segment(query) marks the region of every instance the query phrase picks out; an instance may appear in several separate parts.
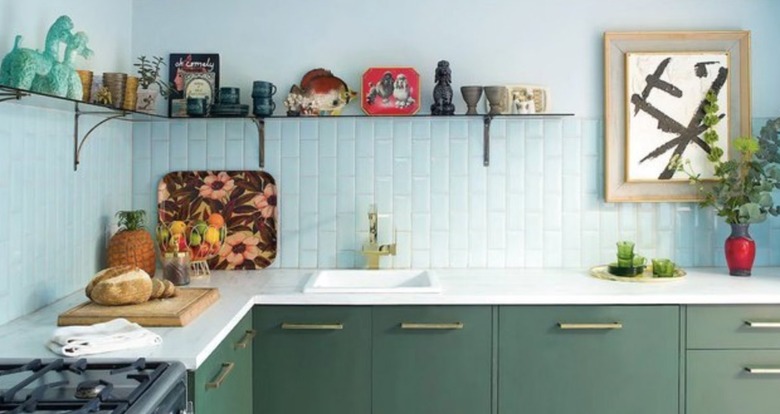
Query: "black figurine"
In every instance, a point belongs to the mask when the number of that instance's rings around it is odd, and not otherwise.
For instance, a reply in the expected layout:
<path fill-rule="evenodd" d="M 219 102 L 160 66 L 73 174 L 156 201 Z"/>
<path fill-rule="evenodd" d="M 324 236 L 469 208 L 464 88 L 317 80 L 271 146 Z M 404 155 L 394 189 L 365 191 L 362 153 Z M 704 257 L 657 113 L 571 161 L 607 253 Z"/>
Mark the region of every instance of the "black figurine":
<path fill-rule="evenodd" d="M 451 71 L 449 66 L 449 62 L 445 60 L 438 61 L 438 64 L 435 73 L 435 80 L 436 84 L 433 91 L 434 103 L 431 107 L 431 111 L 432 115 L 453 115 L 455 111 L 455 107 L 452 103 L 453 97 L 453 91 L 450 85 L 451 83 Z"/>

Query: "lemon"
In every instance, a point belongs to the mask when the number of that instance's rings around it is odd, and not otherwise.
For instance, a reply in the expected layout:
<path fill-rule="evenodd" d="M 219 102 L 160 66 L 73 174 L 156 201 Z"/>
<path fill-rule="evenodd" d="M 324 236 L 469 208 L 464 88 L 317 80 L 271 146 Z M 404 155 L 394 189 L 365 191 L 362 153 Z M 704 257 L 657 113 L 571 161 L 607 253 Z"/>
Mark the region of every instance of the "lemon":
<path fill-rule="evenodd" d="M 170 228 L 170 232 L 175 235 L 180 235 L 184 233 L 186 228 L 186 224 L 182 221 L 175 221 L 171 223 Z"/>
<path fill-rule="evenodd" d="M 206 242 L 213 245 L 214 244 L 218 243 L 220 239 L 220 233 L 217 229 L 213 227 L 208 227 L 205 233 L 205 237 L 204 238 Z"/>

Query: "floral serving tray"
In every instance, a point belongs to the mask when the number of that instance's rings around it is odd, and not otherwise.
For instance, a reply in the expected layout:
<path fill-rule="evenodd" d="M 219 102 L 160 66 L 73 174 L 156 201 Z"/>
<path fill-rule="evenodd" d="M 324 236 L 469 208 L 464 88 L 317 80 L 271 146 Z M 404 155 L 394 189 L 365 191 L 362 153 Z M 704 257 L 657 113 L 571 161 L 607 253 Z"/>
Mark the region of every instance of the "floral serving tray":
<path fill-rule="evenodd" d="M 657 277 L 652 274 L 652 265 L 646 266 L 644 272 L 636 276 L 620 276 L 609 273 L 607 265 L 592 267 L 589 272 L 593 277 L 606 280 L 629 282 L 647 282 L 651 283 L 678 280 L 684 277 L 686 273 L 683 269 L 679 268 L 676 269 L 673 277 Z"/>
<path fill-rule="evenodd" d="M 208 260 L 209 268 L 215 270 L 232 270 L 261 269 L 271 265 L 277 254 L 277 233 L 278 223 L 277 192 L 274 178 L 268 173 L 260 171 L 182 171 L 166 174 L 158 185 L 158 218 L 161 223 L 169 224 L 178 220 L 190 223 L 207 220 L 216 212 L 223 220 L 226 234 L 215 253 Z"/>

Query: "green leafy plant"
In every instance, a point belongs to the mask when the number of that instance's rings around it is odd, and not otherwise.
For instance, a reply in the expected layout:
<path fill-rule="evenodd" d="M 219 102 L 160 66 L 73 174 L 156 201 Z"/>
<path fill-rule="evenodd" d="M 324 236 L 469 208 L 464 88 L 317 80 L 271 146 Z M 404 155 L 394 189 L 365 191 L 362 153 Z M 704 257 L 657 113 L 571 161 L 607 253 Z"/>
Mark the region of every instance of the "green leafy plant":
<path fill-rule="evenodd" d="M 145 225 L 146 219 L 146 212 L 143 210 L 134 210 L 130 211 L 120 211 L 115 214 L 118 220 L 118 224 L 120 228 L 120 231 L 132 231 L 140 229 Z"/>
<path fill-rule="evenodd" d="M 706 96 L 705 115 L 702 122 L 709 128 L 702 134 L 702 139 L 711 147 L 707 159 L 714 165 L 714 183 L 709 183 L 701 178 L 701 174 L 693 171 L 690 160 L 673 159 L 676 169 L 687 174 L 692 184 L 696 185 L 703 198 L 699 206 L 714 208 L 718 216 L 723 217 L 728 224 L 749 224 L 762 222 L 770 215 L 780 215 L 780 206 L 775 206 L 771 191 L 780 188 L 780 157 L 777 153 L 779 137 L 776 130 L 780 127 L 780 119 L 770 122 L 775 128 L 773 137 L 771 131 L 763 132 L 761 139 L 747 136 L 734 139 L 733 145 L 737 155 L 734 159 L 723 161 L 724 150 L 718 146 L 719 136 L 714 127 L 720 122 L 723 116 L 718 114 L 719 110 L 716 93 L 709 91 Z"/>
<path fill-rule="evenodd" d="M 154 84 L 158 85 L 160 90 L 160 95 L 167 98 L 173 90 L 173 86 L 169 82 L 165 81 L 160 78 L 160 71 L 164 65 L 165 67 L 164 58 L 157 56 L 153 56 L 151 60 L 147 60 L 146 56 L 143 55 L 138 58 L 138 63 L 134 63 L 139 75 L 139 84 L 143 89 L 147 89 Z"/>

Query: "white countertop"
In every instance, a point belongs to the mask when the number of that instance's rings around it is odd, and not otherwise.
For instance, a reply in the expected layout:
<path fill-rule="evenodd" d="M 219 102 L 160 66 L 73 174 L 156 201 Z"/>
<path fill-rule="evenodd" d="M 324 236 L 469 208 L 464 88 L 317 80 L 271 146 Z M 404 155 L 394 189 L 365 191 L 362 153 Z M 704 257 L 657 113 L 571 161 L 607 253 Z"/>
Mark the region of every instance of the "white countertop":
<path fill-rule="evenodd" d="M 489 305 L 512 304 L 522 305 L 667 304 L 780 304 L 780 268 L 756 268 L 748 278 L 730 277 L 724 268 L 687 269 L 688 275 L 680 280 L 652 283 L 632 283 L 601 280 L 591 277 L 586 270 L 560 269 L 512 269 L 504 270 L 462 269 L 434 270 L 441 281 L 443 292 L 439 294 L 303 294 L 300 290 L 313 270 L 217 271 L 207 279 L 193 280 L 192 287 L 209 286 L 219 288 L 221 299 L 184 328 L 150 328 L 163 337 L 163 345 L 156 347 L 88 356 L 91 361 L 143 358 L 154 360 L 179 360 L 189 369 L 197 369 L 254 304 L 299 305 Z M 56 326 L 57 315 L 86 300 L 81 290 L 41 310 L 0 326 L 0 358 L 9 362 L 38 358 L 49 359 L 58 357 L 44 346 Z"/>

